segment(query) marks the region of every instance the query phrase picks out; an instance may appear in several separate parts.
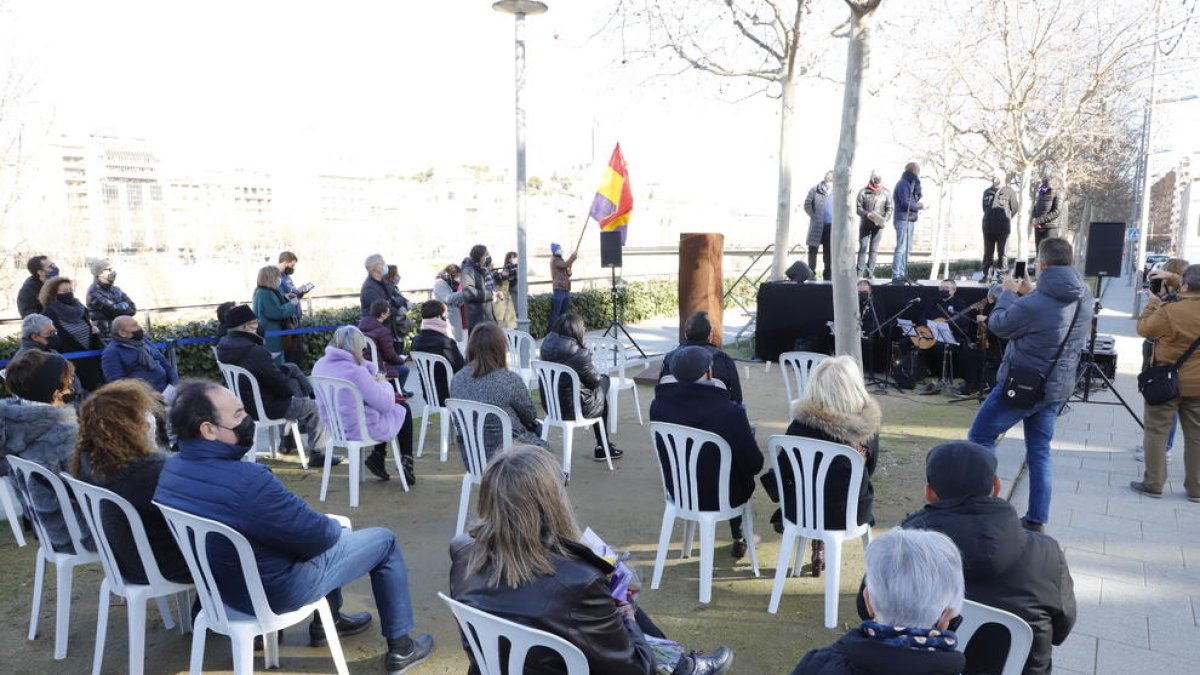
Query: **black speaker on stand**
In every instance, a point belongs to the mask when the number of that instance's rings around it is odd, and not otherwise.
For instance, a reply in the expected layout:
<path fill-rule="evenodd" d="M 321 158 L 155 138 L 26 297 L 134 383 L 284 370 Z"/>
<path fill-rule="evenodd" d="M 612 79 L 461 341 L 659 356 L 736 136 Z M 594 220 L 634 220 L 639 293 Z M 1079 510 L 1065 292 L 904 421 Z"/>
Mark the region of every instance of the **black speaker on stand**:
<path fill-rule="evenodd" d="M 1084 276 L 1119 277 L 1122 273 L 1122 260 L 1124 248 L 1126 224 L 1122 222 L 1092 222 L 1089 227 L 1087 241 Z"/>
<path fill-rule="evenodd" d="M 616 269 L 622 266 L 622 244 L 621 231 L 600 231 L 601 255 L 601 266 L 611 269 L 611 290 L 612 318 L 603 336 L 617 338 L 619 333 L 624 335 L 645 359 L 645 353 L 625 328 L 620 319 L 620 307 L 623 301 L 623 292 L 618 286 L 618 280 L 616 274 Z"/>

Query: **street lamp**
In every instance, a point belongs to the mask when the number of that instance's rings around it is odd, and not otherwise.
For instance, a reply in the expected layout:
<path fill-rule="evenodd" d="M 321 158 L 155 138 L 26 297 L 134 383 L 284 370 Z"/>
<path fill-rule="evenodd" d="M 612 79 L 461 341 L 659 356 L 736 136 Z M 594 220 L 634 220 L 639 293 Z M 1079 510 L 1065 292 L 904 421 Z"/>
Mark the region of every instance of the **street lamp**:
<path fill-rule="evenodd" d="M 539 0 L 500 0 L 491 5 L 495 11 L 515 15 L 515 94 L 516 146 L 516 213 L 518 268 L 517 281 L 517 325 L 519 330 L 529 332 L 528 301 L 528 256 L 527 252 L 526 211 L 525 118 L 522 102 L 522 94 L 525 78 L 525 63 L 524 20 L 527 15 L 531 16 L 545 13 L 549 7 Z"/>

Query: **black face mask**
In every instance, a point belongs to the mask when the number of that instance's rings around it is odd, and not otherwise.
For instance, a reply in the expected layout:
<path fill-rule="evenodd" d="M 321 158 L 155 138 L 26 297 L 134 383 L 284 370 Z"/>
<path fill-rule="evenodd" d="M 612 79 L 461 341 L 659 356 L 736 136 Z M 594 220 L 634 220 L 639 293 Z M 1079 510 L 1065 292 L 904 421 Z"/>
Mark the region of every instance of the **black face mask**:
<path fill-rule="evenodd" d="M 939 295 L 942 300 L 949 300 L 952 296 L 952 292 L 947 290 L 940 290 Z"/>
<path fill-rule="evenodd" d="M 130 333 L 130 339 L 139 341 L 143 339 L 145 335 L 144 329 L 140 328 Z"/>
<path fill-rule="evenodd" d="M 295 268 L 290 266 L 286 267 L 282 270 L 282 274 L 285 275 L 289 276 L 293 274 L 295 270 Z"/>
<path fill-rule="evenodd" d="M 61 341 L 59 336 L 57 332 L 45 337 L 47 347 L 52 350 L 58 350 L 60 346 Z"/>
<path fill-rule="evenodd" d="M 489 269 L 492 265 L 492 256 L 485 256 L 482 260 L 482 266 Z"/>
<path fill-rule="evenodd" d="M 69 391 L 61 395 L 61 399 L 63 403 L 69 405 L 75 402 L 77 398 L 77 394 L 73 391 Z"/>
<path fill-rule="evenodd" d="M 220 427 L 234 433 L 236 437 L 235 445 L 242 447 L 249 448 L 253 446 L 255 438 L 255 420 L 248 415 L 235 427 Z"/>
<path fill-rule="evenodd" d="M 860 303 L 866 303 L 869 299 L 869 294 L 864 291 L 859 291 L 858 296 Z"/>
<path fill-rule="evenodd" d="M 57 301 L 64 304 L 70 305 L 75 304 L 76 301 L 73 292 L 67 292 L 65 293 L 61 293 L 57 295 Z"/>

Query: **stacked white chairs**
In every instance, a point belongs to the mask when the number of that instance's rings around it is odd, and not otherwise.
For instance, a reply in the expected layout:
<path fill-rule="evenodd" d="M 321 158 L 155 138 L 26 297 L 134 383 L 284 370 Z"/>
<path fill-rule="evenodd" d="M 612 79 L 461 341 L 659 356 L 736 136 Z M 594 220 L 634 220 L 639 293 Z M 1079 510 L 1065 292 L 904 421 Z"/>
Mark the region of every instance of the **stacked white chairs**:
<path fill-rule="evenodd" d="M 789 405 L 788 415 L 790 418 L 791 412 L 790 407 L 793 402 L 801 398 L 807 386 L 809 377 L 813 368 L 829 357 L 827 355 L 811 352 L 794 351 L 782 353 L 779 357 L 780 370 L 784 381 L 788 405 Z"/>
<path fill-rule="evenodd" d="M 202 610 L 195 618 L 190 665 L 190 674 L 198 675 L 202 672 L 207 629 L 231 638 L 235 675 L 249 675 L 254 671 L 253 644 L 255 635 L 264 635 L 264 668 L 279 668 L 278 631 L 308 620 L 314 611 L 319 614 L 338 675 L 348 675 L 348 669 L 328 602 L 323 596 L 311 604 L 277 615 L 269 605 L 252 548 L 244 536 L 224 524 L 154 502 L 161 510 L 187 562 L 195 582 Z M 221 539 L 226 540 L 237 553 L 253 612 L 248 614 L 234 609 L 225 604 L 215 575 L 209 561 L 208 548 Z"/>
<path fill-rule="evenodd" d="M 983 625 L 998 624 L 1007 630 L 1010 636 L 1008 652 L 1005 657 L 1005 663 L 999 675 L 1021 675 L 1033 643 L 1033 632 L 1029 624 L 1019 617 L 1009 612 L 969 600 L 964 600 L 961 614 L 963 619 L 955 633 L 958 638 L 957 651 L 964 652 L 974 635 Z"/>
<path fill-rule="evenodd" d="M 544 648 L 557 653 L 562 659 L 566 668 L 566 675 L 588 675 L 589 669 L 586 657 L 579 648 L 562 638 L 547 632 L 531 628 L 487 613 L 459 602 L 439 592 L 439 596 L 451 609 L 470 647 L 480 675 L 500 675 L 526 672 L 524 666 L 529 651 L 534 648 Z M 501 655 L 501 643 L 508 646 L 508 657 L 506 662 Z"/>
<path fill-rule="evenodd" d="M 530 333 L 514 329 L 505 329 L 505 334 L 508 347 L 507 351 L 509 363 L 509 368 L 521 375 L 527 386 L 531 389 L 536 382 L 536 377 L 532 365 L 534 359 L 535 341 Z"/>
<path fill-rule="evenodd" d="M 573 369 L 565 365 L 546 361 L 534 360 L 532 364 L 543 393 L 543 404 L 548 414 L 542 424 L 541 438 L 547 441 L 551 427 L 556 427 L 562 430 L 563 438 L 563 451 L 562 460 L 563 470 L 569 480 L 571 472 L 571 465 L 573 442 L 573 434 L 576 429 L 597 426 L 600 430 L 606 460 L 610 471 L 614 470 L 611 456 L 608 451 L 608 444 L 604 418 L 587 418 L 582 416 L 581 392 L 582 388 L 578 375 Z M 565 419 L 559 389 L 565 381 L 569 387 L 568 400 L 572 402 L 573 419 Z"/>
<path fill-rule="evenodd" d="M 371 439 L 368 435 L 364 403 L 361 393 L 354 384 L 346 380 L 335 378 L 315 376 L 309 378 L 319 404 L 318 410 L 329 433 L 326 448 L 319 501 L 325 501 L 332 468 L 333 448 L 340 447 L 346 448 L 349 472 L 349 505 L 356 508 L 359 504 L 359 485 L 365 479 L 362 469 L 366 455 L 362 449 L 387 442 L 391 450 L 403 490 L 407 492 L 409 488 L 403 469 L 398 443 L 395 437 L 387 439 Z M 353 407 L 360 438 L 351 438 L 348 432 L 348 426 L 339 413 L 338 403 L 348 399 Z"/>
<path fill-rule="evenodd" d="M 871 539 L 870 524 L 858 524 L 858 499 L 865 468 L 862 456 L 856 450 L 844 445 L 797 436 L 777 435 L 769 439 L 768 448 L 781 502 L 784 530 L 782 535 L 775 577 L 768 609 L 771 614 L 776 613 L 781 599 L 789 566 L 798 577 L 802 566 L 802 552 L 805 539 L 819 539 L 825 543 L 825 561 L 824 624 L 827 628 L 836 628 L 843 541 L 861 537 L 865 549 Z M 831 466 L 840 458 L 849 462 L 850 470 L 849 487 L 845 495 L 833 495 L 834 499 L 845 500 L 845 530 L 830 530 L 826 528 L 826 479 Z M 779 456 L 782 452 L 795 484 L 789 488 L 785 486 Z M 788 518 L 788 512 L 794 509 L 795 520 Z"/>
<path fill-rule="evenodd" d="M 30 492 L 35 481 L 42 482 L 55 493 L 75 553 L 57 552 L 53 549 L 48 532 L 38 513 L 30 506 L 27 513 L 34 526 L 40 545 L 35 560 L 35 574 L 28 640 L 37 638 L 38 622 L 40 613 L 46 562 L 53 563 L 56 569 L 57 593 L 54 658 L 58 660 L 65 659 L 67 654 L 71 599 L 74 567 L 99 562 L 99 555 L 83 547 L 83 535 L 65 486 L 59 477 L 39 464 L 10 455 L 7 459 L 13 472 L 15 486 L 27 505 L 33 505 Z"/>
<path fill-rule="evenodd" d="M 307 456 L 304 449 L 298 422 L 284 418 L 272 419 L 267 416 L 261 393 L 261 389 L 256 377 L 244 368 L 218 361 L 218 366 L 225 380 L 227 388 L 242 399 L 242 388 L 249 385 L 255 408 L 255 439 L 254 446 L 242 459 L 253 462 L 257 459 L 260 437 L 265 436 L 270 457 L 276 457 L 277 449 L 276 431 L 281 432 L 278 442 L 282 442 L 282 432 L 289 426 L 303 467 L 309 468 Z"/>
<path fill-rule="evenodd" d="M 585 338 L 585 347 L 591 351 L 594 365 L 600 373 L 607 373 L 611 375 L 608 396 L 609 411 L 608 428 L 610 433 L 617 433 L 618 422 L 619 392 L 628 390 L 632 392 L 637 418 L 640 425 L 644 425 L 640 404 L 638 388 L 633 378 L 627 376 L 626 371 L 629 365 L 625 348 L 618 339 L 603 337 Z"/>
<path fill-rule="evenodd" d="M 10 478 L 3 475 L 0 479 L 0 505 L 3 509 L 5 517 L 19 546 L 24 547 L 26 543 L 20 518 L 23 514 L 23 510 L 18 499 Z"/>
<path fill-rule="evenodd" d="M 465 457 L 466 471 L 463 477 L 458 516 L 456 525 L 455 536 L 464 533 L 472 487 L 481 483 L 482 474 L 487 464 L 489 451 L 495 452 L 510 447 L 512 435 L 511 421 L 507 413 L 499 407 L 483 403 L 451 398 L 445 402 L 460 437 Z M 502 442 L 499 448 L 488 448 L 486 444 L 486 427 L 490 417 L 499 425 Z"/>
<path fill-rule="evenodd" d="M 426 434 L 431 415 L 435 413 L 439 415 L 440 434 L 439 458 L 441 462 L 447 461 L 449 437 L 449 416 L 446 407 L 438 404 L 437 373 L 444 373 L 446 382 L 449 383 L 453 375 L 453 370 L 448 360 L 439 355 L 421 352 L 411 352 L 411 359 L 416 367 L 424 405 L 418 443 L 415 454 L 422 457 Z"/>
<path fill-rule="evenodd" d="M 650 432 L 652 446 L 658 457 L 662 475 L 665 501 L 660 535 L 651 589 L 659 589 L 675 520 L 685 520 L 683 557 L 689 557 L 696 528 L 700 534 L 700 579 L 699 602 L 710 603 L 715 547 L 716 523 L 741 516 L 751 564 L 755 577 L 759 576 L 753 529 L 753 509 L 750 501 L 740 505 L 730 504 L 729 484 L 732 467 L 732 449 L 718 434 L 682 425 L 651 421 Z M 705 453 L 719 453 L 719 471 L 716 484 L 700 484 L 697 465 Z M 701 495 L 717 495 L 717 509 L 702 509 L 700 505 Z M 665 451 L 666 465 L 658 451 L 660 444 Z"/>
<path fill-rule="evenodd" d="M 191 630 L 189 591 L 194 585 L 167 580 L 163 575 L 155 558 L 141 518 L 131 503 L 115 493 L 62 473 L 62 478 L 75 494 L 96 545 L 105 576 L 100 588 L 93 670 L 93 675 L 101 675 L 108 620 L 110 593 L 127 599 L 127 618 L 129 642 L 128 671 L 131 675 L 142 675 L 144 665 L 147 600 L 157 599 L 165 629 L 174 629 L 174 622 L 164 599 L 176 597 L 182 634 Z M 129 582 L 122 574 L 113 548 L 103 527 L 102 509 L 120 514 L 119 519 L 127 524 L 147 580 L 144 584 Z"/>

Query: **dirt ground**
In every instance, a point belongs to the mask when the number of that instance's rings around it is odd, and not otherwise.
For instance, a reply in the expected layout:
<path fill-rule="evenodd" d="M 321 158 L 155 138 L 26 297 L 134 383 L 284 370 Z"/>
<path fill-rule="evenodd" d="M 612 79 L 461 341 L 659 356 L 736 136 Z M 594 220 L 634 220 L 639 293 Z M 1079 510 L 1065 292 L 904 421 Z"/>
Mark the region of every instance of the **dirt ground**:
<path fill-rule="evenodd" d="M 678 526 L 660 590 L 648 590 L 662 511 L 662 487 L 646 428 L 638 425 L 629 392 L 623 392 L 617 444 L 627 452 L 614 471 L 590 460 L 591 433 L 578 431 L 571 492 L 581 524 L 593 528 L 616 548 L 631 551 L 647 585 L 641 604 L 669 636 L 694 649 L 708 650 L 725 643 L 736 651 L 734 673 L 787 673 L 810 648 L 828 644 L 857 622 L 852 595 L 863 572 L 861 546 L 848 543 L 841 581 L 840 629 L 828 630 L 822 626 L 823 579 L 789 578 L 778 615 L 766 612 L 780 541 L 767 521 L 774 508 L 760 488 L 754 498 L 760 577 L 754 577 L 748 559 L 732 561 L 727 528 L 719 525 L 711 604 L 698 603 L 698 556 L 679 558 L 682 527 Z M 327 503 L 317 501 L 321 476 L 284 461 L 271 463 L 281 479 L 319 511 L 349 515 L 355 527 L 384 526 L 396 532 L 407 561 L 418 631 L 433 633 L 439 645 L 432 659 L 413 672 L 430 675 L 467 672 L 453 617 L 436 595 L 448 587 L 448 544 L 454 527 L 462 475 L 461 461 L 452 445 L 448 462 L 438 462 L 435 424 L 423 456 L 417 460 L 418 481 L 410 493 L 402 493 L 398 481 L 381 482 L 371 478 L 363 485 L 358 509 L 349 509 L 346 466 L 336 468 Z M 68 659 L 53 662 L 54 574 L 48 573 L 37 640 L 27 641 L 35 544 L 19 549 L 5 527 L 0 530 L 0 664 L 4 673 L 89 673 L 96 626 L 97 591 L 102 577 L 98 564 L 75 571 Z M 977 407 L 974 403 L 948 405 L 946 397 L 902 397 L 894 392 L 879 398 L 885 415 L 879 467 L 875 475 L 877 533 L 898 523 L 904 516 L 920 507 L 924 451 L 941 440 L 962 437 Z M 778 368 L 754 365 L 741 369 L 746 403 L 760 443 L 785 430 L 787 405 Z M 152 609 L 146 649 L 146 673 L 186 673 L 191 637 L 164 631 Z M 282 673 L 334 672 L 327 649 L 308 648 L 305 626 L 286 630 L 281 651 Z M 352 673 L 379 673 L 384 644 L 375 629 L 342 641 Z M 111 609 L 103 671 L 107 673 L 127 672 L 127 632 L 123 605 Z M 210 633 L 205 658 L 206 672 L 230 672 L 229 640 Z M 367 577 L 346 588 L 346 610 L 374 609 Z M 642 413 L 646 419 L 653 388 L 640 386 Z M 555 449 L 562 447 L 556 431 L 550 439 Z"/>

